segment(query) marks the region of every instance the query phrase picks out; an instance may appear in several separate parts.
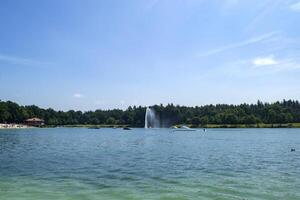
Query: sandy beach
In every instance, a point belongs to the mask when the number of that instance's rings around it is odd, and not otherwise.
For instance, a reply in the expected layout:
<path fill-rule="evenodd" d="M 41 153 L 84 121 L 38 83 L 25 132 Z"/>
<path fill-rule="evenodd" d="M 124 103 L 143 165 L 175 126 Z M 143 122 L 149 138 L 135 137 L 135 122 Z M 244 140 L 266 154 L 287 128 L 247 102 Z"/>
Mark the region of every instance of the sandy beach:
<path fill-rule="evenodd" d="M 29 128 L 29 126 L 22 124 L 0 124 L 0 129 L 14 129 L 25 128 Z"/>

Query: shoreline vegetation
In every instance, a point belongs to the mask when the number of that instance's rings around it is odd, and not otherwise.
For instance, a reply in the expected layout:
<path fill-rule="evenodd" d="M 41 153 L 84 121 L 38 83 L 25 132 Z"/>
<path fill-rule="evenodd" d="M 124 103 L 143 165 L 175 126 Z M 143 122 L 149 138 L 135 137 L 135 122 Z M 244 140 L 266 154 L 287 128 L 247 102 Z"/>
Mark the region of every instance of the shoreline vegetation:
<path fill-rule="evenodd" d="M 86 128 L 90 129 L 111 128 L 124 128 L 128 127 L 133 128 L 142 128 L 140 127 L 135 127 L 127 125 L 115 125 L 103 124 L 99 125 L 91 124 L 85 124 L 63 125 L 59 126 L 53 125 L 46 125 L 38 127 L 29 126 L 22 124 L 0 124 L 0 129 L 15 129 L 36 128 Z M 223 128 L 300 128 L 300 123 L 296 123 L 276 124 L 265 124 L 262 123 L 258 124 L 209 124 L 202 126 L 195 126 L 191 124 L 186 125 L 191 128 L 216 128 L 214 129 Z M 182 125 L 176 125 L 172 127 L 179 127 Z"/>
<path fill-rule="evenodd" d="M 190 107 L 171 104 L 165 105 L 156 105 L 150 106 L 155 113 L 159 122 L 158 127 L 166 128 L 184 124 L 192 128 L 300 128 L 300 103 L 296 100 L 285 100 L 272 103 L 264 103 L 259 101 L 255 104 L 244 104 L 236 105 L 222 104 L 198 106 Z M 147 107 L 139 106 L 130 106 L 125 110 L 118 109 L 87 111 L 84 112 L 71 110 L 67 111 L 57 111 L 51 108 L 45 109 L 34 105 L 26 106 L 19 105 L 13 102 L 0 100 L 0 128 L 32 128 L 31 124 L 27 123 L 29 118 L 37 118 L 46 124 L 40 127 L 75 127 L 98 128 L 107 128 L 144 127 L 145 121 L 145 115 Z"/>
<path fill-rule="evenodd" d="M 300 123 L 296 123 L 276 124 L 267 124 L 261 123 L 259 124 L 209 124 L 202 126 L 195 126 L 191 124 L 187 124 L 188 127 L 193 128 L 300 128 Z M 79 128 L 123 128 L 127 127 L 138 128 L 142 128 L 140 127 L 134 127 L 127 125 L 113 125 L 103 124 L 101 125 L 68 125 L 62 126 L 60 127 Z M 44 126 L 49 128 L 53 128 L 56 126 Z M 176 127 L 180 127 L 182 125 L 175 125 Z"/>

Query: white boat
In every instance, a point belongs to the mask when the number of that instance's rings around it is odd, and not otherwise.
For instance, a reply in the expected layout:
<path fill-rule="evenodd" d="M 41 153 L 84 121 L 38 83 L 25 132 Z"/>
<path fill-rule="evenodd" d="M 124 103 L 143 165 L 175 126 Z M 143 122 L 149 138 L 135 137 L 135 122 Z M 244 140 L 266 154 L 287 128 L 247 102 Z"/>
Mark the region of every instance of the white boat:
<path fill-rule="evenodd" d="M 198 131 L 196 129 L 192 129 L 186 126 L 181 126 L 180 128 L 174 127 L 174 131 Z"/>

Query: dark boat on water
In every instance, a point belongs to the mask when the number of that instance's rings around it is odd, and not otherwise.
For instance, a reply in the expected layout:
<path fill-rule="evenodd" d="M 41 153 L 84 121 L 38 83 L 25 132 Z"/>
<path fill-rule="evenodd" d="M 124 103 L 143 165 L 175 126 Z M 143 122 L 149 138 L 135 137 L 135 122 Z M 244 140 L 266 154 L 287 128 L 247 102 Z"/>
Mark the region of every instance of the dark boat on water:
<path fill-rule="evenodd" d="M 97 126 L 93 127 L 88 127 L 88 129 L 100 129 L 100 127 L 95 127 Z"/>

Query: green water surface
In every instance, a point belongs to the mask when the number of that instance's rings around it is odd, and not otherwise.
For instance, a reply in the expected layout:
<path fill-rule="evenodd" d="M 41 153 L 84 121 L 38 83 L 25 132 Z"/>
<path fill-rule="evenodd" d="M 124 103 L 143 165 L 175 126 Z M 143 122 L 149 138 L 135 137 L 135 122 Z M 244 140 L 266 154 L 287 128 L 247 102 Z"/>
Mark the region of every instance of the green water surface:
<path fill-rule="evenodd" d="M 52 128 L 54 129 L 0 130 L 0 200 L 62 200 L 139 199 L 214 199 L 218 200 L 227 199 L 269 199 L 300 200 L 300 129 L 209 129 L 206 133 L 201 130 L 194 132 L 175 132 L 170 129 L 158 129 L 154 130 L 134 129 L 130 131 L 119 129 Z M 291 148 L 295 148 L 296 152 L 291 152 Z"/>

